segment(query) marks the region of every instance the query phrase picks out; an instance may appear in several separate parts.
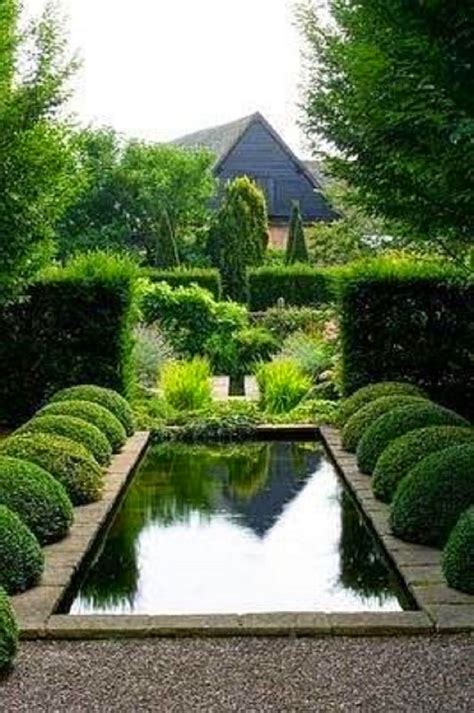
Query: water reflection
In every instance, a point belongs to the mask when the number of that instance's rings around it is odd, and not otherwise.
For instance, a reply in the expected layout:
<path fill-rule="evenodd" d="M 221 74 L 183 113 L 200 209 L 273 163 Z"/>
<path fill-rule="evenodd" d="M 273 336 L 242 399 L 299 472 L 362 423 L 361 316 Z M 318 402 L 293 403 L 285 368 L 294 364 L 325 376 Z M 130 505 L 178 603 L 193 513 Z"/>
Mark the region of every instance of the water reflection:
<path fill-rule="evenodd" d="M 407 603 L 375 542 L 318 444 L 277 442 L 204 447 L 176 444 L 160 446 L 152 450 L 138 473 L 71 609 L 72 613 L 186 613 L 264 611 L 315 611 L 398 610 Z"/>

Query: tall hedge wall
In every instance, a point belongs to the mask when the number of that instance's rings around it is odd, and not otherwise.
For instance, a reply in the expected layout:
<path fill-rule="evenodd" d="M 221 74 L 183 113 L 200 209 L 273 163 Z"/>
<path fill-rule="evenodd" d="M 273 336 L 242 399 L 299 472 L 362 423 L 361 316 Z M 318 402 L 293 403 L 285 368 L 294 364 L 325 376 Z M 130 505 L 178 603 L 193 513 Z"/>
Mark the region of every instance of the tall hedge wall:
<path fill-rule="evenodd" d="M 142 274 L 147 277 L 153 282 L 166 282 L 172 287 L 188 286 L 192 284 L 196 284 L 210 292 L 216 300 L 220 300 L 222 290 L 220 274 L 217 269 L 197 268 L 162 270 L 150 268 L 142 270 Z"/>
<path fill-rule="evenodd" d="M 283 298 L 287 305 L 296 306 L 318 306 L 332 301 L 334 297 L 335 275 L 329 270 L 318 269 L 305 265 L 298 264 L 290 266 L 266 266 L 249 270 L 249 309 L 254 312 L 262 311 L 277 305 L 279 299 Z"/>
<path fill-rule="evenodd" d="M 343 361 L 343 388 L 347 395 L 369 383 L 383 381 L 407 381 L 421 386 L 434 399 L 471 417 L 474 400 L 474 283 L 458 272 L 435 265 L 375 262 L 370 266 L 355 268 L 341 283 L 342 337 Z"/>
<path fill-rule="evenodd" d="M 134 317 L 133 277 L 125 261 L 92 257 L 75 260 L 69 267 L 51 271 L 31 287 L 19 301 L 0 307 L 0 363 L 3 367 L 0 382 L 0 422 L 14 425 L 28 418 L 53 393 L 64 387 L 80 383 L 93 383 L 126 393 L 132 378 L 133 321 Z"/>

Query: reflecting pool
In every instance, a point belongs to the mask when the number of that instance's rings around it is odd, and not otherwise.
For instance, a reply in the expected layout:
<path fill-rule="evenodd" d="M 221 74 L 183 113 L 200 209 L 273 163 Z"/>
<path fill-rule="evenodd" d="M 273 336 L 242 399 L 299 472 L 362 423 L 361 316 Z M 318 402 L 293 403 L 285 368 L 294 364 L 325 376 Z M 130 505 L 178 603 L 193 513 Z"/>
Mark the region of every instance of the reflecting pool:
<path fill-rule="evenodd" d="M 396 611 L 411 607 L 403 589 L 319 443 L 277 441 L 239 445 L 197 446 L 170 444 L 152 448 L 139 469 L 108 532 L 69 610 L 74 614 L 156 614 L 243 613 L 301 611 Z"/>

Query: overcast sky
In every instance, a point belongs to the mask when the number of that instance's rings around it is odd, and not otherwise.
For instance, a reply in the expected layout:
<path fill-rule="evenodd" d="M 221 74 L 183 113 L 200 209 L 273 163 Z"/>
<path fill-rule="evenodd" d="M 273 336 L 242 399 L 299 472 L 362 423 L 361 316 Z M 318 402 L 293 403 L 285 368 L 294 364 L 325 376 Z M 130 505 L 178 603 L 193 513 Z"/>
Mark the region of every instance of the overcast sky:
<path fill-rule="evenodd" d="M 164 141 L 192 131 L 235 119 L 260 110 L 298 153 L 307 156 L 304 140 L 297 126 L 300 72 L 300 41 L 294 25 L 293 0 L 60 0 L 59 4 L 67 19 L 71 46 L 79 51 L 84 64 L 76 83 L 77 91 L 74 106 L 82 121 L 109 125 L 126 134 L 158 141 Z M 45 5 L 45 0 L 25 0 L 26 13 L 37 13 Z"/>

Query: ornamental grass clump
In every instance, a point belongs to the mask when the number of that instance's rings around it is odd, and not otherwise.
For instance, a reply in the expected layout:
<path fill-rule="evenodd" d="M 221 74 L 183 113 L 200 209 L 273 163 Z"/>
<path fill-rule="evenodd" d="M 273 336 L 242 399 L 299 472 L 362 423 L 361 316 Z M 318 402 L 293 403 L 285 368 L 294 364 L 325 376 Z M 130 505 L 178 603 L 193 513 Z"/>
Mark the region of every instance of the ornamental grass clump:
<path fill-rule="evenodd" d="M 51 474 L 65 489 L 73 505 L 84 505 L 100 500 L 104 485 L 104 473 L 87 449 L 74 441 L 63 437 L 45 433 L 25 433 L 11 436 L 0 444 L 0 455 L 21 459 L 35 464 Z"/>
<path fill-rule="evenodd" d="M 83 401 L 94 402 L 104 407 L 117 417 L 124 427 L 128 436 L 133 435 L 135 429 L 133 413 L 130 405 L 126 399 L 114 390 L 94 385 L 84 384 L 63 389 L 54 394 L 49 402 L 54 402 L 68 400 Z"/>
<path fill-rule="evenodd" d="M 105 435 L 95 426 L 80 418 L 69 416 L 40 415 L 32 419 L 19 429 L 16 433 L 20 434 L 27 433 L 46 433 L 65 437 L 85 447 L 100 465 L 109 465 L 112 455 L 112 449 Z"/>
<path fill-rule="evenodd" d="M 393 533 L 402 539 L 411 542 L 438 547 L 443 547 L 462 512 L 474 504 L 474 444 L 462 444 L 432 454 L 423 459 L 400 483 L 391 506 L 390 520 Z"/>
<path fill-rule="evenodd" d="M 339 412 L 338 421 L 340 426 L 344 426 L 351 416 L 355 414 L 359 409 L 365 406 L 370 402 L 385 396 L 400 395 L 425 396 L 420 388 L 412 384 L 401 382 L 379 382 L 381 383 L 370 384 L 359 389 L 341 403 Z"/>
<path fill-rule="evenodd" d="M 466 442 L 474 441 L 474 428 L 467 428 L 455 426 L 431 426 L 414 430 L 396 439 L 383 451 L 378 460 L 372 476 L 372 486 L 375 496 L 380 500 L 387 503 L 391 502 L 399 484 L 408 473 L 412 469 L 424 458 L 432 453 L 443 450 L 454 445 L 459 445 Z"/>
<path fill-rule="evenodd" d="M 35 416 L 72 416 L 82 419 L 95 426 L 104 434 L 109 442 L 113 452 L 117 452 L 124 444 L 127 438 L 125 429 L 119 420 L 106 408 L 96 403 L 84 401 L 66 400 L 52 403 L 47 405 L 38 412 Z"/>
<path fill-rule="evenodd" d="M 462 514 L 457 523 L 452 530 L 443 552 L 442 569 L 447 582 L 449 586 L 464 592 L 474 595 L 474 506 Z"/>
<path fill-rule="evenodd" d="M 355 452 L 360 440 L 369 426 L 373 423 L 381 416 L 398 407 L 419 403 L 424 401 L 421 397 L 401 395 L 397 395 L 382 397 L 370 402 L 361 408 L 349 418 L 344 427 L 342 433 L 342 444 L 345 450 L 351 452 Z"/>
<path fill-rule="evenodd" d="M 260 391 L 262 409 L 271 414 L 279 414 L 288 413 L 298 405 L 310 392 L 312 385 L 311 379 L 305 374 L 295 361 L 281 359 L 261 365 L 256 372 L 257 381 Z"/>
<path fill-rule="evenodd" d="M 14 617 L 13 610 L 8 597 L 4 589 L 0 587 L 0 674 L 10 669 L 14 661 L 18 647 L 19 634 L 17 625 Z"/>
<path fill-rule="evenodd" d="M 209 362 L 201 357 L 195 357 L 189 361 L 179 361 L 169 362 L 163 369 L 161 379 L 161 386 L 165 399 L 171 407 L 179 411 L 195 411 L 205 408 L 212 401 L 211 380 L 211 372 Z"/>
<path fill-rule="evenodd" d="M 24 591 L 38 583 L 43 571 L 44 563 L 44 557 L 37 539 L 16 513 L 0 504 L 0 587 L 4 588 L 9 595 Z"/>
<path fill-rule="evenodd" d="M 41 544 L 47 544 L 62 539 L 68 532 L 73 520 L 73 511 L 71 502 L 63 486 L 51 475 L 41 467 L 29 462 L 5 456 L 0 456 L 0 504 L 7 507 L 18 515 L 33 533 Z"/>
<path fill-rule="evenodd" d="M 452 425 L 466 427 L 470 424 L 463 418 L 454 412 L 431 402 L 424 402 L 398 407 L 379 417 L 365 432 L 359 442 L 357 449 L 357 460 L 359 468 L 363 473 L 372 474 L 378 459 L 387 446 L 395 439 L 415 429 L 432 425 Z"/>

